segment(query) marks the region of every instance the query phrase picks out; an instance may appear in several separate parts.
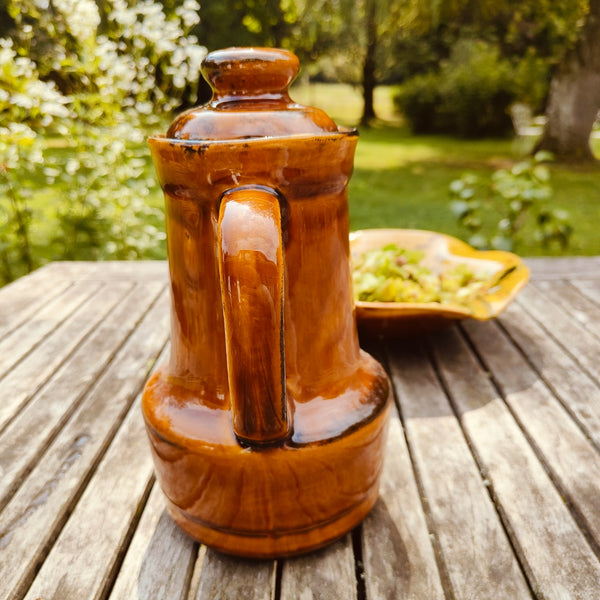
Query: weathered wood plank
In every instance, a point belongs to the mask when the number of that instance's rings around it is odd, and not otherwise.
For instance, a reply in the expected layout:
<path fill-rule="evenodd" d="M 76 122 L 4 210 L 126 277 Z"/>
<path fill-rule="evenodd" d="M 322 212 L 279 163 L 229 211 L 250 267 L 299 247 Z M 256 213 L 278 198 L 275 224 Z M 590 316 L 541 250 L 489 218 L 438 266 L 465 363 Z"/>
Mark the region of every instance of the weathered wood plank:
<path fill-rule="evenodd" d="M 600 578 L 600 564 L 555 487 L 503 401 L 498 395 L 489 378 L 456 330 L 448 330 L 432 338 L 432 346 L 437 364 L 458 413 L 461 423 L 482 470 L 490 482 L 491 490 L 535 595 L 544 599 L 593 598 L 597 595 Z"/>
<path fill-rule="evenodd" d="M 227 556 L 207 548 L 202 562 L 197 591 L 194 600 L 271 600 L 275 587 L 276 565 L 275 561 L 269 560 L 251 560 Z"/>
<path fill-rule="evenodd" d="M 589 257 L 564 257 L 542 258 L 528 258 L 524 261 L 530 269 L 532 279 L 536 280 L 545 279 L 600 279 L 600 256 L 591 256 Z"/>
<path fill-rule="evenodd" d="M 395 350 L 391 360 L 391 368 L 394 384 L 396 388 L 410 448 L 426 499 L 434 533 L 439 543 L 445 571 L 455 597 L 485 599 L 512 598 L 531 598 L 530 592 L 472 455 L 453 411 L 422 348 L 406 345 Z M 443 348 L 445 353 L 454 353 L 458 350 L 449 344 Z"/>
<path fill-rule="evenodd" d="M 141 318 L 164 287 L 161 283 L 138 284 L 110 313 L 97 323 L 94 330 L 60 368 L 52 378 L 10 424 L 0 436 L 0 507 L 4 506 L 7 495 L 13 492 L 19 481 L 34 464 L 86 392 L 106 367 L 126 338 L 130 335 Z M 0 406 L 8 404 L 13 396 L 26 393 L 30 382 L 25 377 L 25 385 L 21 386 L 16 381 L 11 390 L 0 385 Z M 120 283 L 113 286 L 120 288 Z"/>
<path fill-rule="evenodd" d="M 113 307 L 131 290 L 132 284 L 127 282 L 103 286 L 91 297 L 77 308 L 10 371 L 3 379 L 0 388 L 0 432 L 12 417 L 16 414 L 47 380 L 60 365 L 98 324 Z"/>
<path fill-rule="evenodd" d="M 558 482 L 562 495 L 568 499 L 600 548 L 600 455 L 566 411 L 516 349 L 497 327 L 482 323 L 472 322 L 465 325 L 466 331 L 486 365 L 491 371 L 507 403 L 535 446 L 543 457 L 546 468 L 552 473 L 554 481 Z"/>
<path fill-rule="evenodd" d="M 399 418 L 394 410 L 390 424 L 383 472 L 380 487 L 380 497 L 371 514 L 367 516 L 362 526 L 363 557 L 367 600 L 397 600 L 444 599 L 444 594 L 418 490 Z"/>
<path fill-rule="evenodd" d="M 30 275 L 22 278 L 2 288 L 0 296 L 0 339 L 32 317 L 35 312 L 64 291 L 72 283 L 68 281 L 54 281 L 50 278 Z"/>
<path fill-rule="evenodd" d="M 366 598 L 439 598 L 440 576 L 447 588 L 446 598 L 488 597 L 475 584 L 465 583 L 467 568 L 479 569 L 463 557 L 483 545 L 489 553 L 495 538 L 482 542 L 488 534 L 483 525 L 472 526 L 473 505 L 486 504 L 494 518 L 493 537 L 499 522 L 482 477 L 489 479 L 491 492 L 537 598 L 596 598 L 599 579 L 598 562 L 554 486 L 556 484 L 598 548 L 598 447 L 600 447 L 599 368 L 597 361 L 600 262 L 591 272 L 589 260 L 558 266 L 555 259 L 534 269 L 533 283 L 501 317 L 502 330 L 493 324 L 465 324 L 464 329 L 491 372 L 509 408 L 503 403 L 470 349 L 454 330 L 433 338 L 432 353 L 464 428 L 461 430 L 427 358 L 407 347 L 392 359 L 411 452 L 422 497 L 420 501 L 400 423 L 393 421 L 390 442 L 398 441 L 389 481 L 384 474 L 380 501 L 362 526 Z M 140 479 L 124 480 L 127 468 L 117 460 L 109 469 L 113 446 L 125 442 L 125 428 L 111 440 L 135 390 L 128 384 L 130 377 L 139 383 L 142 359 L 116 385 L 102 378 L 93 389 L 89 387 L 108 362 L 115 371 L 118 331 L 94 355 L 94 344 L 103 344 L 99 333 L 105 320 L 58 365 L 57 354 L 45 354 L 59 369 L 28 402 L 39 403 L 22 432 L 29 437 L 20 446 L 28 458 L 10 471 L 10 461 L 2 463 L 8 431 L 17 444 L 19 415 L 0 437 L 0 465 L 9 464 L 10 486 L 32 470 L 0 516 L 0 598 L 18 598 L 35 576 L 37 563 L 50 553 L 30 591 L 30 599 L 53 597 L 36 588 L 44 580 L 51 582 L 47 592 L 68 599 L 76 591 L 84 598 L 105 597 L 115 576 L 111 598 L 184 598 L 197 546 L 176 529 L 161 509 L 160 494 L 154 489 L 118 573 L 122 555 L 111 553 L 129 540 L 150 473 Z M 308 598 L 330 591 L 331 569 L 341 574 L 337 597 L 356 598 L 357 589 L 345 585 L 354 580 L 351 545 L 346 539 L 341 564 L 329 565 L 320 553 L 284 562 L 280 589 L 275 583 L 275 561 L 244 561 L 202 549 L 189 598 L 272 598 L 278 590 L 282 599 L 298 591 Z M 165 264 L 128 263 L 124 272 L 119 263 L 96 265 L 88 272 L 88 264 L 49 267 L 48 273 L 36 273 L 39 283 L 47 276 L 59 287 L 79 278 L 89 283 L 143 280 L 167 283 Z M 85 308 L 85 299 L 53 326 L 39 334 L 15 362 L 32 367 L 36 352 Z M 399 568 L 409 555 L 411 565 L 433 564 L 431 591 L 410 593 L 402 590 L 427 590 L 425 573 Z M 22 315 L 34 322 L 46 310 L 29 298 L 24 285 Z M 123 501 L 107 516 L 92 507 L 99 501 L 94 491 Z M 495 598 L 531 597 L 531 590 L 506 591 L 509 584 Z M 589 279 L 564 284 L 560 279 L 572 279 L 575 265 Z M 456 433 L 463 465 L 452 450 L 444 456 Z M 13 377 L 11 387 L 31 397 L 32 391 Z M 130 430 L 136 464 L 139 438 Z M 83 577 L 72 576 L 67 572 L 72 557 L 74 575 L 86 567 Z M 431 531 L 431 541 L 424 524 L 422 501 Z M 51 292 L 55 302 L 69 290 Z M 546 308 L 530 294 L 546 297 Z M 33 454 L 27 454 L 27 440 L 33 440 Z M 464 485 L 464 477 L 473 481 L 474 490 Z M 97 555 L 85 547 L 90 538 Z M 450 411 L 447 416 L 436 411 L 442 406 Z M 540 459 L 551 475 L 552 482 L 541 467 Z M 452 532 L 444 543 L 441 531 Z M 100 365 L 86 365 L 99 356 Z"/>
<path fill-rule="evenodd" d="M 94 284 L 84 283 L 86 284 L 76 284 L 66 289 L 64 293 L 53 299 L 34 315 L 24 326 L 14 330 L 0 341 L 0 378 L 49 334 L 76 309 L 93 295 L 100 288 L 100 283 Z"/>
<path fill-rule="evenodd" d="M 129 261 L 69 262 L 53 262 L 43 268 L 45 276 L 49 276 L 56 280 L 65 279 L 72 281 L 114 281 L 118 280 L 137 281 L 149 281 L 154 280 L 168 283 L 168 269 L 166 261 L 150 261 Z"/>
<path fill-rule="evenodd" d="M 547 301 L 561 307 L 587 330 L 596 335 L 596 337 L 600 337 L 600 306 L 592 300 L 599 300 L 600 294 L 600 280 L 588 282 L 588 289 L 595 289 L 595 294 L 592 298 L 588 297 L 579 289 L 569 282 L 563 281 L 540 281 L 535 283 L 534 287 L 541 291 L 546 297 Z"/>
<path fill-rule="evenodd" d="M 570 280 L 570 284 L 574 286 L 577 289 L 590 300 L 596 304 L 598 304 L 600 300 L 600 281 L 596 280 L 590 280 L 577 279 L 573 280 Z"/>
<path fill-rule="evenodd" d="M 46 548 L 61 527 L 89 474 L 103 454 L 135 396 L 139 391 L 168 335 L 168 296 L 165 292 L 140 323 L 134 334 L 129 338 L 91 391 L 83 400 L 67 423 L 0 515 L 0 549 L 3 553 L 3 559 L 0 563 L 0 580 L 3 584 L 0 594 L 0 598 L 12 598 L 23 586 L 27 586 L 38 562 L 42 560 Z"/>
<path fill-rule="evenodd" d="M 333 544 L 319 551 L 284 561 L 282 572 L 280 600 L 337 600 L 341 598 L 345 600 L 357 600 L 357 589 L 354 558 L 351 536 L 349 534 Z"/>
<path fill-rule="evenodd" d="M 168 515 L 164 507 L 164 498 L 159 486 L 155 483 L 122 565 L 119 570 L 118 576 L 110 595 L 110 600 L 150 599 L 155 600 L 186 600 L 192 572 L 199 545 L 177 527 Z M 146 455 L 150 452 L 145 448 Z"/>
<path fill-rule="evenodd" d="M 102 461 L 78 502 L 34 580 L 25 598 L 31 600 L 42 598 L 46 600 L 92 600 L 103 597 L 107 587 L 112 583 L 111 572 L 127 539 L 129 529 L 153 477 L 153 467 L 138 399 L 129 411 Z"/>
<path fill-rule="evenodd" d="M 541 324 L 551 337 L 555 339 L 596 381 L 600 383 L 600 364 L 597 358 L 600 354 L 600 340 L 596 337 L 562 308 L 549 301 L 545 294 L 533 286 L 527 286 L 521 292 L 518 302 Z"/>
<path fill-rule="evenodd" d="M 507 308 L 506 312 L 500 317 L 500 322 L 527 358 L 527 362 L 531 364 L 544 381 L 562 401 L 565 407 L 586 433 L 600 448 L 600 388 L 563 349 L 556 341 L 549 337 L 545 329 L 530 315 L 515 303 Z"/>

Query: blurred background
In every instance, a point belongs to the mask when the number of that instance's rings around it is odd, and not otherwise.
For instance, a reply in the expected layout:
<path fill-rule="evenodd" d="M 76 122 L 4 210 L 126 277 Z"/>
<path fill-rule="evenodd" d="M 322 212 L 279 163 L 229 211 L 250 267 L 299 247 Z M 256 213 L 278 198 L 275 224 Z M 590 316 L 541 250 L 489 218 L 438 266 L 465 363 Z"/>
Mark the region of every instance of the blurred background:
<path fill-rule="evenodd" d="M 525 255 L 600 254 L 598 223 L 600 215 L 600 124 L 600 0 L 421 0 L 163 0 L 0 0 L 0 283 L 6 283 L 50 261 L 161 258 L 166 256 L 161 196 L 144 139 L 150 134 L 164 131 L 176 113 L 210 99 L 210 89 L 199 75 L 201 62 L 207 51 L 230 46 L 279 46 L 297 53 L 303 68 L 290 93 L 297 102 L 319 106 L 341 124 L 359 127 L 360 139 L 349 194 L 352 228 L 394 227 L 430 229 L 455 235 L 480 248 L 505 248 Z"/>

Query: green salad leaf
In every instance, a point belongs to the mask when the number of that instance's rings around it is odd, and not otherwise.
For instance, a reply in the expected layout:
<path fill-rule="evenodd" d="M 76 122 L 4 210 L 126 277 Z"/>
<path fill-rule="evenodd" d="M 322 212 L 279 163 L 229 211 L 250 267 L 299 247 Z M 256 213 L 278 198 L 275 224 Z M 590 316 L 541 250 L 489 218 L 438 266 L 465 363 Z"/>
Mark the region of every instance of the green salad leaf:
<path fill-rule="evenodd" d="M 393 243 L 380 249 L 370 250 L 355 258 L 352 265 L 352 275 L 355 301 L 426 303 L 430 302 L 465 305 L 489 291 L 489 274 L 481 275 L 474 272 L 465 264 L 456 264 L 438 273 L 421 264 L 425 256 L 424 252 L 399 247 Z"/>

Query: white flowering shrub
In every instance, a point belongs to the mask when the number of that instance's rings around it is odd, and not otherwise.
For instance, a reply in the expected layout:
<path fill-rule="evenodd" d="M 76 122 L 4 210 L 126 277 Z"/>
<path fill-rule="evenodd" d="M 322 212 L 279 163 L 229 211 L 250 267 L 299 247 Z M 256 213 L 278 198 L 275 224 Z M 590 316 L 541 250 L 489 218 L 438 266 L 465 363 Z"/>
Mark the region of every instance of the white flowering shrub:
<path fill-rule="evenodd" d="M 55 83 L 39 81 L 35 64 L 25 56 L 20 57 L 11 40 L 0 39 L 0 279 L 7 282 L 25 271 L 30 271 L 35 265 L 30 238 L 30 227 L 32 216 L 26 201 L 34 193 L 36 184 L 35 175 L 43 164 L 44 139 L 37 133 L 50 127 L 56 119 L 69 118 L 68 101 L 56 88 Z"/>
<path fill-rule="evenodd" d="M 148 133 L 164 126 L 168 114 L 181 104 L 184 92 L 196 86 L 205 49 L 187 32 L 197 22 L 199 5 L 193 0 L 185 0 L 168 16 L 161 5 L 150 0 L 107 0 L 98 4 L 92 0 L 11 0 L 8 10 L 16 25 L 10 39 L 0 39 L 0 279 L 8 281 L 48 259 L 89 259 L 158 257 L 164 254 L 163 216 L 149 206 L 146 198 L 157 190 L 144 140 Z M 42 258 L 33 236 L 37 215 L 30 210 L 30 197 L 44 184 L 52 190 L 54 234 L 50 240 L 53 254 Z"/>

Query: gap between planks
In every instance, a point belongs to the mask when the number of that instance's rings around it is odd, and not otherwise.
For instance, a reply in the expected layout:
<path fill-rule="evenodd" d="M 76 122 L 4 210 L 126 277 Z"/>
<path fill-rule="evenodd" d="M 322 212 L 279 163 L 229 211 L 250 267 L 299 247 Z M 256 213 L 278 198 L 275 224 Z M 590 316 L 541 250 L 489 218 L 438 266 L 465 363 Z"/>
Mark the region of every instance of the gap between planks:
<path fill-rule="evenodd" d="M 85 339 L 30 401 L 15 417 L 0 435 L 0 470 L 3 474 L 0 484 L 0 510 L 4 507 L 28 474 L 41 459 L 44 453 L 97 381 L 110 366 L 115 356 L 127 342 L 138 324 L 158 299 L 164 285 L 156 284 L 136 285 L 102 321 L 92 334 Z M 73 383 L 73 373 L 77 373 L 77 381 Z"/>
<path fill-rule="evenodd" d="M 52 545 L 101 460 L 120 425 L 121 421 L 147 377 L 150 369 L 149 358 L 158 356 L 166 343 L 168 326 L 167 294 L 163 293 L 121 350 L 118 356 L 77 409 L 71 419 L 51 445 L 43 462 L 39 463 L 0 515 L 0 537 L 4 539 L 6 561 L 0 564 L 0 571 L 6 591 L 12 599 L 11 590 L 26 588 L 37 565 Z"/>
<path fill-rule="evenodd" d="M 426 503 L 431 530 L 439 544 L 439 555 L 444 575 L 444 590 L 449 598 L 476 598 L 481 599 L 512 598 L 531 598 L 531 593 L 490 494 L 481 470 L 448 398 L 447 392 L 424 348 L 414 343 L 396 347 L 391 365 L 412 458 Z"/>
<path fill-rule="evenodd" d="M 434 354 L 465 435 L 469 438 L 477 462 L 490 481 L 497 508 L 504 521 L 535 594 L 545 598 L 561 598 L 565 589 L 576 598 L 592 598 L 600 578 L 600 566 L 586 539 L 517 423 L 470 351 L 465 341 L 454 331 L 448 331 L 435 337 Z M 566 555 L 579 566 L 576 573 L 564 559 Z"/>
<path fill-rule="evenodd" d="M 479 323 L 471 323 L 464 326 L 464 338 L 484 369 L 491 373 L 491 381 L 556 487 L 564 498 L 572 514 L 596 555 L 600 558 L 600 494 L 588 482 L 600 482 L 600 455 L 592 440 L 585 433 L 577 422 L 529 364 L 520 364 L 521 354 L 507 334 L 497 327 L 486 327 Z"/>

